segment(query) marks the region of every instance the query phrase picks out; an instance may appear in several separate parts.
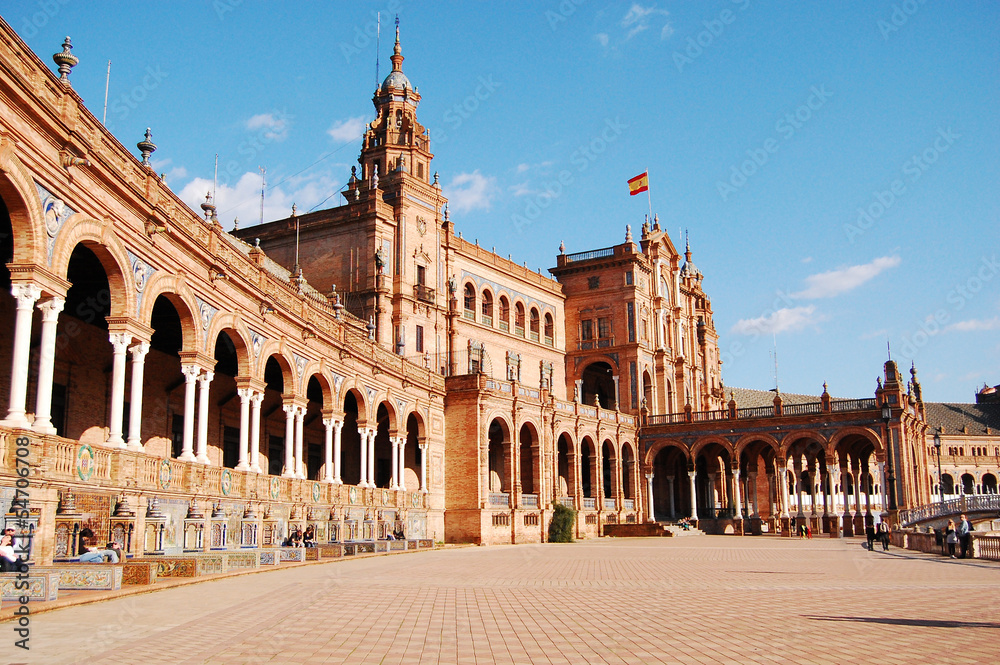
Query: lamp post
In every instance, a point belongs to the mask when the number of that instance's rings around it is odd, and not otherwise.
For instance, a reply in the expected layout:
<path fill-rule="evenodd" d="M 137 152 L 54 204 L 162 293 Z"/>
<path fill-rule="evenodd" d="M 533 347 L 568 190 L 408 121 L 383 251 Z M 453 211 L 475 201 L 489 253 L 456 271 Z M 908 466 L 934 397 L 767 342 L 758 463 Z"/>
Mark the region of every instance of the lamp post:
<path fill-rule="evenodd" d="M 886 439 L 886 458 L 887 462 L 886 477 L 886 481 L 888 485 L 888 508 L 891 512 L 897 510 L 895 487 L 895 478 L 893 469 L 892 436 L 889 427 L 889 423 L 892 417 L 892 410 L 889 402 L 884 402 L 881 408 L 882 419 L 885 425 Z"/>
<path fill-rule="evenodd" d="M 937 458 L 938 473 L 940 497 L 940 501 L 943 507 L 945 501 L 943 487 L 943 478 L 941 470 L 941 445 L 940 426 L 933 436 L 933 443 L 936 450 Z"/>

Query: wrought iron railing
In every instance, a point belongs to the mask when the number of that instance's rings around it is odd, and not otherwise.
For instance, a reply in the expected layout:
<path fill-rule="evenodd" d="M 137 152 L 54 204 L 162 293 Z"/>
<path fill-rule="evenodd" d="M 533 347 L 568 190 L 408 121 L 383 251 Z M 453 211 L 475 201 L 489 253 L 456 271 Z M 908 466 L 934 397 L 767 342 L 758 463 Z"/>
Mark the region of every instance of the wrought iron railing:
<path fill-rule="evenodd" d="M 589 260 L 599 258 L 608 258 L 614 256 L 614 247 L 600 249 L 566 255 L 565 260 L 566 263 Z"/>

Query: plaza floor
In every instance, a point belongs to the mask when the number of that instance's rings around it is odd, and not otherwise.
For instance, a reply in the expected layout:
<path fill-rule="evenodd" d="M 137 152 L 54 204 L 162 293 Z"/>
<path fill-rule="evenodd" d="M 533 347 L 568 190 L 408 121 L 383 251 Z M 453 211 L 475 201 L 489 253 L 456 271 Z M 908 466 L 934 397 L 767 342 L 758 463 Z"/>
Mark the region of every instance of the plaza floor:
<path fill-rule="evenodd" d="M 13 623 L 0 624 L 9 639 L 2 662 L 115 664 L 356 663 L 408 664 L 437 663 L 811 663 L 995 663 L 1000 652 L 1000 564 L 975 560 L 961 561 L 901 550 L 866 552 L 860 540 L 704 537 L 685 538 L 605 539 L 571 544 L 458 549 L 343 561 L 218 580 L 44 613 L 31 618 L 30 652 L 14 648 Z"/>

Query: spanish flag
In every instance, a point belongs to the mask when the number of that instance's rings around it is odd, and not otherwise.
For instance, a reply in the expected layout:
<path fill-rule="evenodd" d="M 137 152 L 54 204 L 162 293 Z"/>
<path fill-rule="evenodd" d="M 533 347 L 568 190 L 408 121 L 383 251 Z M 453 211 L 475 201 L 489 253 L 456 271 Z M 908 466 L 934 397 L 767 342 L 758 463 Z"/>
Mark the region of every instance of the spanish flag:
<path fill-rule="evenodd" d="M 648 191 L 648 172 L 643 172 L 643 173 L 627 181 L 630 191 L 630 195 L 634 195 Z"/>

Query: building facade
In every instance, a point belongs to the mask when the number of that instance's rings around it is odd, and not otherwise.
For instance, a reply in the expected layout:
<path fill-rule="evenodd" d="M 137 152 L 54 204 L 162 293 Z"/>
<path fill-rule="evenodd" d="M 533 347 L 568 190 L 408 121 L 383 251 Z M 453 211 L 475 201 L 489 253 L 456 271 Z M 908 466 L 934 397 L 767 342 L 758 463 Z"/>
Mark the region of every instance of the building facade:
<path fill-rule="evenodd" d="M 96 120 L 71 87 L 74 58 L 68 40 L 56 55 L 57 76 L 0 20 L 0 291 L 0 361 L 0 394 L 10 395 L 0 427 L 0 501 L 35 534 L 35 555 L 43 561 L 72 555 L 80 529 L 125 540 L 131 553 L 272 545 L 293 527 L 312 524 L 322 540 L 373 539 L 402 526 L 408 537 L 489 544 L 544 541 L 555 502 L 576 508 L 578 537 L 599 536 L 605 527 L 693 516 L 713 531 L 787 530 L 792 516 L 812 520 L 820 530 L 855 532 L 868 516 L 928 502 L 933 484 L 926 444 L 928 420 L 915 375 L 906 387 L 890 362 L 873 398 L 858 400 L 771 395 L 724 389 L 711 303 L 688 244 L 682 255 L 655 218 L 608 248 L 558 255 L 550 278 L 461 237 L 434 172 L 429 135 L 416 116 L 421 96 L 404 73 L 398 32 L 389 74 L 373 95 L 374 119 L 367 126 L 357 166 L 338 206 L 231 232 L 224 231 L 210 198 L 196 215 L 166 185 L 148 163 L 156 147 L 148 130 L 131 153 Z M 996 490 L 995 475 L 983 471 L 973 485 Z M 15 500 L 24 481 L 31 487 L 27 509 Z M 17 473 L 25 449 L 31 473 Z"/>

